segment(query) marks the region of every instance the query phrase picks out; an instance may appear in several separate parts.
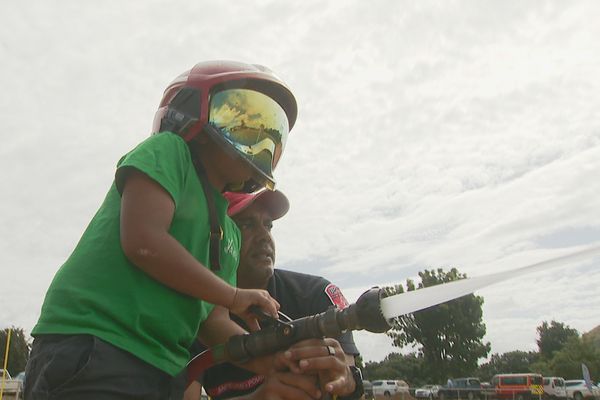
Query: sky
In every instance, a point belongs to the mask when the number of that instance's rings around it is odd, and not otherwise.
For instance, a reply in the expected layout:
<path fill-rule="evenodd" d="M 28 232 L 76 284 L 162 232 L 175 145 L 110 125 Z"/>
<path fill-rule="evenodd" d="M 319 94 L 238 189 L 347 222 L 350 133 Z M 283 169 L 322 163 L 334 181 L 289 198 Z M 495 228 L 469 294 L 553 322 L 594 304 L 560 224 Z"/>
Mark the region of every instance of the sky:
<path fill-rule="evenodd" d="M 454 267 L 472 277 L 508 270 L 600 245 L 600 26 L 598 1 L 389 1 L 331 0 L 215 2 L 201 1 L 117 1 L 36 0 L 0 3 L 0 127 L 0 173 L 4 194 L 0 198 L 0 328 L 16 325 L 29 332 L 36 322 L 46 289 L 55 273 L 73 249 L 110 186 L 118 159 L 150 134 L 153 116 L 167 83 L 199 61 L 221 59 L 263 64 L 272 69 L 292 88 L 299 105 L 299 115 L 275 174 L 279 188 L 290 198 L 291 210 L 274 228 L 278 267 L 324 276 L 339 286 L 352 303 L 367 288 L 405 282 L 425 269 Z M 557 320 L 583 333 L 600 324 L 600 257 L 591 258 L 512 279 L 475 292 L 484 298 L 483 316 L 493 353 L 536 350 L 536 328 L 544 321 Z M 384 334 L 354 333 L 365 361 L 379 361 L 395 349 Z"/>

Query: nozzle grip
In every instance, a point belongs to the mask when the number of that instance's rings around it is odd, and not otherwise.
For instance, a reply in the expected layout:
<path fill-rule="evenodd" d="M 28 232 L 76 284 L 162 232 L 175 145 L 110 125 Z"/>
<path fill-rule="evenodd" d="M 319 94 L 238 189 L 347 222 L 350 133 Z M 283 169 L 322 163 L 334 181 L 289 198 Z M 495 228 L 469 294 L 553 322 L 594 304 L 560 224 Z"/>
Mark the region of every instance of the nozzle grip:
<path fill-rule="evenodd" d="M 336 338 L 346 331 L 363 329 L 376 333 L 386 332 L 391 327 L 383 316 L 380 309 L 380 302 L 382 290 L 378 288 L 372 288 L 360 296 L 357 302 L 342 310 L 333 307 L 322 313 L 305 317 L 289 322 L 282 322 L 250 334 L 233 336 L 225 345 L 226 354 L 229 361 L 238 362 L 244 362 L 252 358 L 274 353 L 286 349 L 295 343 L 305 339 L 329 337 Z"/>

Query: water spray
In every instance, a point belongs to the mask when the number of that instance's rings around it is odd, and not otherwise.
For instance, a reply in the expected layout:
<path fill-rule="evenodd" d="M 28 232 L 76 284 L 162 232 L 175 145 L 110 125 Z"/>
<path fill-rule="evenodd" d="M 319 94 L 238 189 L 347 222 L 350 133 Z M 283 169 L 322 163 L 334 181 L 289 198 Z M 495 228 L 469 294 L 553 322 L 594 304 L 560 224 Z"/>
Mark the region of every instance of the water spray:
<path fill-rule="evenodd" d="M 322 313 L 305 317 L 287 322 L 269 317 L 256 310 L 268 324 L 260 330 L 249 334 L 232 336 L 225 344 L 216 346 L 198 355 L 188 363 L 188 378 L 191 382 L 203 371 L 210 366 L 223 362 L 235 362 L 242 363 L 251 359 L 281 351 L 302 340 L 315 338 L 338 337 L 346 331 L 359 330 L 366 330 L 373 333 L 383 333 L 391 328 L 390 321 L 394 318 L 419 311 L 432 306 L 464 296 L 489 285 L 530 273 L 585 260 L 600 255 L 600 245 L 577 252 L 508 271 L 450 282 L 417 290 L 384 297 L 384 289 L 372 288 L 363 293 L 356 302 L 341 310 L 333 307 Z"/>

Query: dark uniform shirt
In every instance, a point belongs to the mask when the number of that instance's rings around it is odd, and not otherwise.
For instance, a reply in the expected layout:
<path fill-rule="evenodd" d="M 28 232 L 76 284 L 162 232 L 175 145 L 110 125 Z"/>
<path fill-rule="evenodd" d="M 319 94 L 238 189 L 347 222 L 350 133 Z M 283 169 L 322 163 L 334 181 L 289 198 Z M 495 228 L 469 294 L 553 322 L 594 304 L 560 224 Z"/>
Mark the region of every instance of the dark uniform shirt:
<path fill-rule="evenodd" d="M 280 303 L 280 311 L 292 319 L 296 319 L 323 312 L 333 305 L 339 308 L 345 308 L 348 304 L 338 287 L 321 277 L 284 270 L 275 269 L 273 277 L 269 281 L 267 289 L 271 296 Z M 258 375 L 229 363 L 223 363 L 208 369 L 199 380 L 203 385 L 208 395 L 215 400 L 225 399 L 250 393 L 254 391 L 264 380 L 264 376 Z M 341 337 L 337 338 L 346 354 L 355 356 L 359 354 L 353 339 L 352 332 L 346 332 Z"/>

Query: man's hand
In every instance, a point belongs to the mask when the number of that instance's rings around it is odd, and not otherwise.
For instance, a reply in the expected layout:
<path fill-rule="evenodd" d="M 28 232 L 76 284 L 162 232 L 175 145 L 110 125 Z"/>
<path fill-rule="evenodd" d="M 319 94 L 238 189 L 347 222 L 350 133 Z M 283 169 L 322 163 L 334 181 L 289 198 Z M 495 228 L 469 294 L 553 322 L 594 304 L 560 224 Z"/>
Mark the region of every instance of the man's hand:
<path fill-rule="evenodd" d="M 325 391 L 331 394 L 342 396 L 351 394 L 355 389 L 356 383 L 348 366 L 354 365 L 352 357 L 346 355 L 337 340 L 329 338 L 323 339 L 310 339 L 299 342 L 283 353 L 283 358 L 279 357 L 277 361 L 283 363 L 293 372 L 299 374 L 314 374 L 318 375 L 320 383 Z"/>

